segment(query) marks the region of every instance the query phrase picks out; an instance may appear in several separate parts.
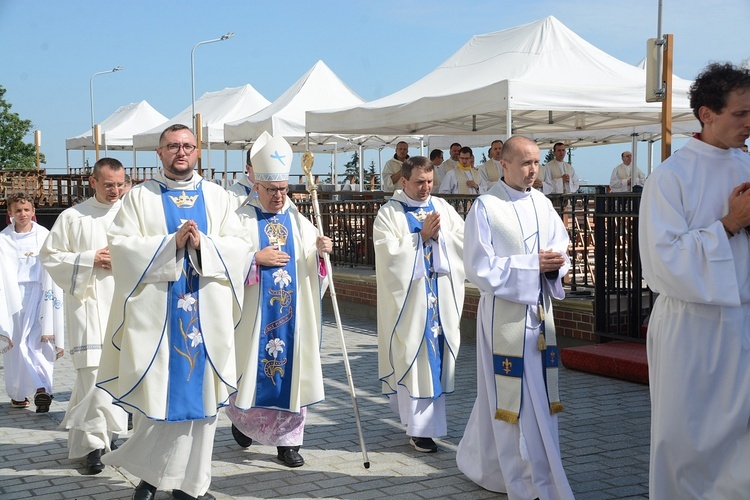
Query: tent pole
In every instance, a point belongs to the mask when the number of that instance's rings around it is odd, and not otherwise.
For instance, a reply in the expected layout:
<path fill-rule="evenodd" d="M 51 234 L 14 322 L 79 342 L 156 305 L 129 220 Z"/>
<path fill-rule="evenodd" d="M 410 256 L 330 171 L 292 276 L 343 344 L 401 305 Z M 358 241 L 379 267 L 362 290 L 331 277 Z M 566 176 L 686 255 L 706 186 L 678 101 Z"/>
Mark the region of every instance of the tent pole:
<path fill-rule="evenodd" d="M 364 169 L 363 165 L 364 163 L 363 152 L 363 148 L 361 144 L 358 146 L 359 162 L 359 190 L 360 192 L 364 191 L 363 184 L 364 173 Z"/>
<path fill-rule="evenodd" d="M 630 177 L 631 181 L 631 187 L 630 191 L 632 192 L 637 176 L 636 172 L 637 166 L 637 138 L 638 134 L 634 132 L 631 135 L 632 141 L 632 145 L 631 149 L 632 153 L 632 157 Z"/>
<path fill-rule="evenodd" d="M 507 110 L 506 119 L 506 136 L 505 140 L 507 141 L 511 136 L 512 130 L 512 112 L 510 108 Z"/>

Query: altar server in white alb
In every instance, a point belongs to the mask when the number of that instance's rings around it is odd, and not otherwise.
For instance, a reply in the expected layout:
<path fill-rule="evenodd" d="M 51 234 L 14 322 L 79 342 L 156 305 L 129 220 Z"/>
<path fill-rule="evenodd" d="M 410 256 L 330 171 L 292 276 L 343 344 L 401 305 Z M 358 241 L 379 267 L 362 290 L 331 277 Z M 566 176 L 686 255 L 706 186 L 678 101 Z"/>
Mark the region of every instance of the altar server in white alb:
<path fill-rule="evenodd" d="M 263 445 L 277 446 L 277 459 L 290 468 L 302 466 L 305 461 L 298 452 L 303 441 L 307 407 L 325 399 L 320 353 L 322 331 L 321 302 L 327 283 L 322 256 L 332 251 L 332 241 L 327 237 L 318 235 L 312 223 L 300 213 L 288 197 L 288 176 L 293 156 L 291 148 L 285 139 L 264 133 L 252 147 L 252 159 L 256 175 L 255 189 L 258 195 L 237 212 L 252 244 L 243 248 L 253 261 L 246 283 L 242 320 L 236 330 L 237 362 L 240 379 L 238 391 L 226 413 L 233 423 L 231 432 L 241 447 L 250 446 L 254 440 Z"/>
<path fill-rule="evenodd" d="M 457 453 L 457 463 L 460 470 L 476 483 L 488 490 L 506 493 L 511 500 L 546 499 L 572 499 L 573 495 L 562 465 L 559 446 L 557 413 L 563 410 L 558 393 L 558 353 L 551 299 L 565 298 L 561 280 L 569 268 L 569 260 L 566 254 L 569 240 L 565 226 L 547 198 L 532 187 L 539 167 L 539 149 L 532 140 L 516 135 L 505 143 L 501 159 L 505 178 L 474 203 L 466 219 L 465 238 L 465 262 L 467 277 L 481 292 L 477 321 L 477 397 Z"/>
<path fill-rule="evenodd" d="M 230 195 L 230 197 L 236 208 L 238 208 L 246 202 L 250 196 L 256 196 L 253 187 L 255 180 L 254 170 L 251 161 L 252 150 L 248 150 L 247 153 L 245 169 L 245 175 L 241 176 L 240 179 L 227 189 L 227 191 Z"/>
<path fill-rule="evenodd" d="M 449 204 L 440 198 L 430 196 L 433 180 L 433 165 L 427 158 L 419 156 L 407 159 L 402 166 L 402 190 L 397 190 L 389 202 L 380 208 L 373 226 L 373 234 L 376 259 L 379 373 L 383 393 L 389 397 L 391 409 L 399 416 L 413 447 L 419 452 L 434 452 L 438 449 L 434 439 L 447 435 L 445 396 L 454 390 L 455 365 L 460 343 L 460 319 L 463 308 L 465 276 L 463 266 L 463 220 Z"/>
<path fill-rule="evenodd" d="M 157 152 L 164 167 L 152 179 L 136 186 L 123 198 L 121 208 L 108 231 L 109 248 L 115 281 L 114 297 L 98 375 L 98 385 L 113 396 L 116 403 L 134 413 L 134 433 L 122 446 L 102 457 L 105 464 L 121 467 L 141 479 L 132 497 L 137 500 L 152 500 L 158 489 L 171 490 L 174 499 L 215 498 L 207 491 L 211 481 L 211 460 L 218 411 L 236 389 L 234 329 L 239 320 L 243 289 L 242 282 L 249 265 L 246 255 L 249 242 L 223 188 L 202 178 L 192 170 L 197 161 L 196 138 L 185 125 L 173 125 L 162 131 Z"/>
<path fill-rule="evenodd" d="M 750 70 L 726 64 L 711 64 L 695 79 L 690 90 L 690 104 L 702 127 L 700 132 L 652 172 L 647 181 L 641 200 L 639 236 L 644 276 L 652 290 L 658 293 L 648 324 L 647 346 L 651 400 L 650 499 L 746 499 L 750 493 L 750 239 L 747 228 L 750 224 L 750 157 L 740 149 L 750 135 Z"/>
<path fill-rule="evenodd" d="M 35 210 L 33 199 L 24 193 L 18 192 L 7 197 L 6 204 L 12 222 L 0 234 L 0 260 L 2 279 L 0 286 L 0 348 L 4 355 L 3 359 L 5 386 L 13 408 L 28 408 L 30 404 L 29 398 L 33 398 L 37 414 L 49 411 L 53 386 L 53 368 L 55 360 L 64 353 L 64 315 L 62 290 L 54 284 L 39 259 L 39 251 L 48 233 L 47 229 L 33 221 Z"/>
<path fill-rule="evenodd" d="M 102 158 L 95 163 L 89 182 L 95 192 L 94 196 L 62 212 L 58 217 L 40 253 L 43 264 L 53 279 L 65 292 L 66 326 L 70 353 L 76 373 L 76 379 L 62 426 L 68 430 L 69 459 L 87 457 L 86 464 L 91 474 L 103 471 L 101 456 L 110 449 L 113 437 L 127 431 L 127 412 L 113 404 L 111 396 L 95 385 L 115 285 L 107 239 L 107 229 L 119 210 L 125 182 L 125 171 L 120 161 L 112 158 Z"/>

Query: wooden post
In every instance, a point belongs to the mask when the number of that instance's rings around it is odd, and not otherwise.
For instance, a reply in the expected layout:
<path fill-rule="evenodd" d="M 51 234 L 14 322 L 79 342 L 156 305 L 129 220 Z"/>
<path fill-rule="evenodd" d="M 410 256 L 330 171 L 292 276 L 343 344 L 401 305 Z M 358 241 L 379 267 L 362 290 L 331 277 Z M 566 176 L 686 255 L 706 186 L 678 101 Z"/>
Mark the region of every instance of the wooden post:
<path fill-rule="evenodd" d="M 100 126 L 101 125 L 97 124 L 94 127 L 94 134 L 93 141 L 94 139 L 95 154 L 96 160 L 97 162 L 100 158 L 100 149 L 99 144 L 100 130 Z"/>
<path fill-rule="evenodd" d="M 662 102 L 662 162 L 666 160 L 671 154 L 672 134 L 672 86 L 673 64 L 673 44 L 674 36 L 667 33 L 664 37 L 665 43 L 663 53 L 663 76 L 665 88 L 664 100 Z"/>

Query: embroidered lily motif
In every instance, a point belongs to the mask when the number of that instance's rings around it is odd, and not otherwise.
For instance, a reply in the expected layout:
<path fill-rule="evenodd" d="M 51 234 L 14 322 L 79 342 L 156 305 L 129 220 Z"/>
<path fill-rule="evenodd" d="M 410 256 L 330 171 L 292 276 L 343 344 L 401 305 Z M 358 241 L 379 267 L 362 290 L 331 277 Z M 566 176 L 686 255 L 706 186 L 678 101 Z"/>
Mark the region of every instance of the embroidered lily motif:
<path fill-rule="evenodd" d="M 195 304 L 196 300 L 190 292 L 186 294 L 181 294 L 178 300 L 177 306 L 187 312 L 193 312 L 193 305 Z"/>
<path fill-rule="evenodd" d="M 193 328 L 191 332 L 186 335 L 191 341 L 191 348 L 194 348 L 199 345 L 203 343 L 202 335 L 200 331 L 199 331 L 197 327 L 193 326 Z"/>
<path fill-rule="evenodd" d="M 441 328 L 439 324 L 440 323 L 434 322 L 430 329 L 434 338 L 436 338 L 440 335 L 441 331 Z"/>
<path fill-rule="evenodd" d="M 278 356 L 278 354 L 284 352 L 285 342 L 282 340 L 277 338 L 273 338 L 266 344 L 266 350 L 275 360 Z"/>
<path fill-rule="evenodd" d="M 281 268 L 273 273 L 274 280 L 274 284 L 278 285 L 282 288 L 286 287 L 291 283 L 292 279 L 290 275 L 285 269 Z"/>

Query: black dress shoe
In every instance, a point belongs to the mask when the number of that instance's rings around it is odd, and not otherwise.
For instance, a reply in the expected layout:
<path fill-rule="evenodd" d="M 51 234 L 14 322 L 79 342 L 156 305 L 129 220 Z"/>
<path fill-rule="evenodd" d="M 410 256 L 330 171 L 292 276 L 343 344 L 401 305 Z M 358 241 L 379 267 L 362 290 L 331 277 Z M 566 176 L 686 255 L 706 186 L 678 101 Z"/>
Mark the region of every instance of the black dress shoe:
<path fill-rule="evenodd" d="M 156 487 L 142 480 L 135 489 L 132 496 L 132 500 L 153 500 L 155 497 L 157 489 Z"/>
<path fill-rule="evenodd" d="M 97 474 L 103 471 L 105 467 L 101 460 L 104 451 L 103 449 L 99 449 L 91 452 L 87 455 L 86 462 L 87 468 L 90 474 Z"/>
<path fill-rule="evenodd" d="M 214 496 L 208 492 L 198 497 L 194 497 L 189 495 L 181 490 L 173 490 L 172 493 L 173 498 L 180 500 L 215 500 Z"/>
<path fill-rule="evenodd" d="M 296 448 L 299 447 L 277 447 L 278 452 L 277 457 L 283 464 L 291 468 L 303 466 L 304 460 L 298 452 Z"/>
<path fill-rule="evenodd" d="M 247 448 L 252 445 L 253 439 L 245 435 L 232 423 L 231 430 L 232 434 L 235 440 L 239 446 L 243 448 Z"/>

